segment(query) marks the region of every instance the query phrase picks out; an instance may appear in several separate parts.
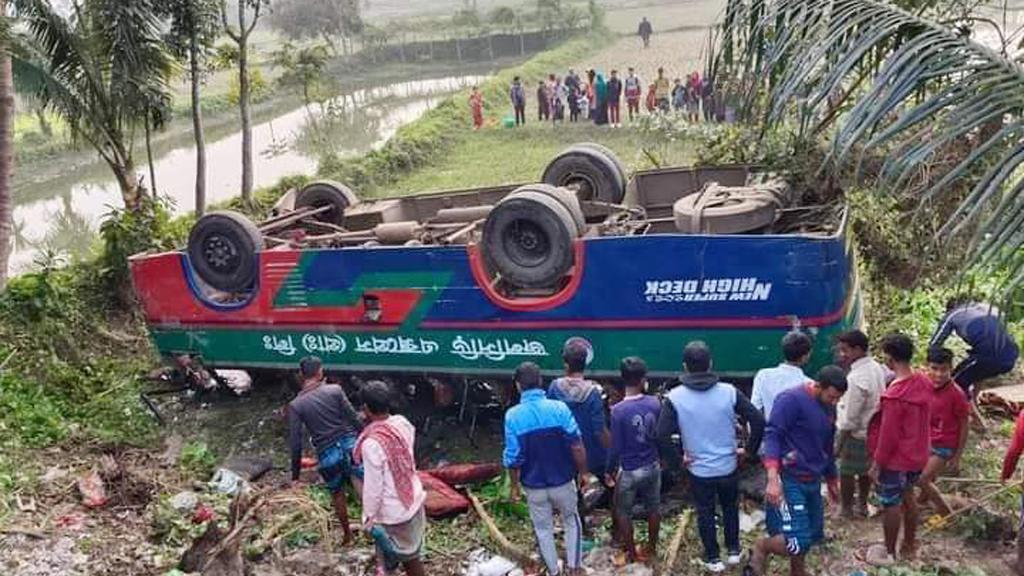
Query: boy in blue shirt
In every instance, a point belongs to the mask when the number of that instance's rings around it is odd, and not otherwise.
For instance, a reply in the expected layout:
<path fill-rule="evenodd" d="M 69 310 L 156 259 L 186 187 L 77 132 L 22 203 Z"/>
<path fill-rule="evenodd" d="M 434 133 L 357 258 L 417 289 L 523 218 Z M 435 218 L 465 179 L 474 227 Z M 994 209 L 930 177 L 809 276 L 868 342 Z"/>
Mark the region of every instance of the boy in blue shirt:
<path fill-rule="evenodd" d="M 656 397 L 645 394 L 647 367 L 642 359 L 630 356 L 621 362 L 620 371 L 624 396 L 611 410 L 611 444 L 608 461 L 606 483 L 615 487 L 615 500 L 614 513 L 617 518 L 618 536 L 629 562 L 655 560 L 660 524 L 661 471 L 656 443 L 656 427 L 661 408 L 660 402 Z M 636 550 L 632 520 L 633 507 L 638 498 L 644 506 L 648 522 L 649 541 L 645 554 L 641 555 Z"/>
<path fill-rule="evenodd" d="M 587 457 L 577 424 L 567 406 L 563 403 L 545 398 L 540 370 L 536 364 L 526 362 L 517 367 L 515 381 L 521 392 L 520 404 L 509 409 L 505 417 L 505 447 L 503 457 L 504 466 L 510 470 L 512 501 L 520 499 L 520 483 L 525 494 L 540 553 L 550 574 L 559 575 L 557 551 L 554 534 L 553 509 L 558 508 L 565 531 L 566 566 L 570 576 L 580 574 L 582 561 L 581 522 L 577 507 L 577 489 L 574 479 L 577 475 L 582 486 L 588 481 Z"/>

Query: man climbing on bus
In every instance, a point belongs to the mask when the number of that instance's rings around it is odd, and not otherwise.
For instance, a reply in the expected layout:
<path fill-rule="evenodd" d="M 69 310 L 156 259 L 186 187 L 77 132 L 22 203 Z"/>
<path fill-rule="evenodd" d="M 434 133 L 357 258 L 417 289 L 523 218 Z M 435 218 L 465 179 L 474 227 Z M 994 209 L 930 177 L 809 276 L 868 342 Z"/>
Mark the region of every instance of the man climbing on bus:
<path fill-rule="evenodd" d="M 974 387 L 978 382 L 1010 372 L 1017 362 L 1019 355 L 1019 348 L 1013 337 L 1008 332 L 1006 326 L 1001 317 L 999 309 L 990 304 L 976 301 L 965 297 L 951 299 L 947 305 L 947 311 L 929 343 L 929 348 L 941 348 L 949 336 L 955 333 L 970 347 L 967 357 L 954 368 L 953 378 L 971 398 L 974 392 Z"/>

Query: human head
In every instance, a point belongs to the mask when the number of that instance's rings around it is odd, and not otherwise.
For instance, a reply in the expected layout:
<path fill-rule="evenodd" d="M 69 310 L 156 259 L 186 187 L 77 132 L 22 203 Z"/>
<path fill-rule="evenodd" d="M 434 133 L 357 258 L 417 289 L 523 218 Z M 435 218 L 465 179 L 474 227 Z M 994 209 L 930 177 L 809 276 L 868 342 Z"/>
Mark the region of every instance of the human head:
<path fill-rule="evenodd" d="M 639 357 L 632 356 L 623 359 L 620 364 L 620 369 L 621 381 L 624 388 L 643 390 L 647 371 L 646 363 Z"/>
<path fill-rule="evenodd" d="M 837 339 L 837 345 L 840 361 L 843 365 L 848 366 L 863 357 L 867 356 L 869 349 L 869 342 L 867 337 L 862 331 L 854 329 L 840 334 Z"/>
<path fill-rule="evenodd" d="M 614 69 L 612 70 L 611 70 L 610 74 L 612 78 L 617 78 L 618 72 L 618 71 Z"/>
<path fill-rule="evenodd" d="M 831 406 L 835 406 L 846 391 L 848 386 L 846 375 L 843 369 L 838 366 L 832 365 L 823 368 L 818 372 L 814 388 L 818 399 L 821 403 Z"/>
<path fill-rule="evenodd" d="M 301 360 L 299 365 L 300 369 L 300 374 L 304 382 L 320 380 L 323 378 L 323 371 L 322 362 L 319 357 L 311 356 L 307 356 Z"/>
<path fill-rule="evenodd" d="M 389 385 L 381 381 L 373 380 L 365 383 L 360 390 L 360 396 L 364 404 L 363 411 L 369 419 L 385 417 L 391 414 L 392 398 L 392 391 Z"/>
<path fill-rule="evenodd" d="M 585 369 L 589 352 L 586 342 L 579 338 L 570 338 L 565 344 L 563 348 L 562 356 L 567 374 L 575 374 L 582 373 Z"/>
<path fill-rule="evenodd" d="M 883 339 L 882 346 L 882 350 L 885 356 L 886 364 L 890 369 L 894 369 L 898 366 L 904 366 L 909 365 L 912 360 L 914 352 L 914 346 L 912 341 L 908 336 L 898 333 L 893 333 L 888 335 Z"/>
<path fill-rule="evenodd" d="M 513 83 L 519 83 L 521 80 L 519 76 L 515 76 L 513 80 Z"/>
<path fill-rule="evenodd" d="M 554 81 L 556 79 L 556 75 L 554 73 L 550 73 L 548 77 L 550 81 Z"/>
<path fill-rule="evenodd" d="M 681 80 L 680 78 L 676 78 L 675 80 L 674 78 L 674 83 L 677 85 L 681 84 Z"/>
<path fill-rule="evenodd" d="M 952 311 L 955 309 L 970 303 L 974 300 L 969 294 L 959 294 L 946 301 L 946 309 L 947 313 Z"/>
<path fill-rule="evenodd" d="M 782 349 L 784 358 L 787 363 L 799 366 L 806 364 L 810 359 L 812 347 L 812 341 L 808 335 L 799 331 L 793 331 L 786 334 L 782 340 Z"/>
<path fill-rule="evenodd" d="M 949 384 L 952 380 L 953 364 L 954 355 L 952 351 L 947 348 L 941 347 L 933 347 L 929 349 L 927 356 L 927 371 L 930 378 L 933 382 L 935 388 L 942 388 Z"/>
<path fill-rule="evenodd" d="M 702 373 L 710 371 L 712 364 L 712 359 L 709 347 L 702 341 L 692 341 L 684 349 L 683 356 L 685 369 L 689 373 Z"/>
<path fill-rule="evenodd" d="M 628 69 L 628 73 L 631 77 L 632 76 L 635 74 L 635 70 L 633 67 L 629 67 Z"/>
<path fill-rule="evenodd" d="M 541 388 L 542 384 L 542 379 L 539 366 L 532 362 L 523 362 L 516 368 L 514 376 L 514 381 L 519 388 L 521 392 Z"/>
<path fill-rule="evenodd" d="M 472 88 L 472 92 L 478 92 L 479 90 L 478 86 L 474 85 Z"/>
<path fill-rule="evenodd" d="M 664 76 L 664 68 L 660 67 L 658 69 L 658 77 L 661 78 Z"/>

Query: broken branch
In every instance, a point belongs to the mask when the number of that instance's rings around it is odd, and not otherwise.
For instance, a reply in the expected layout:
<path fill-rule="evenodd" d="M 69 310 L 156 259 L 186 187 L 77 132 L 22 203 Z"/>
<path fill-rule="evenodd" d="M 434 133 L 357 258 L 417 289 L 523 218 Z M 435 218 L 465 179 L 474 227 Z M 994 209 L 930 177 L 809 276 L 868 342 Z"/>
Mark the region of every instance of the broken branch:
<path fill-rule="evenodd" d="M 472 505 L 475 512 L 485 524 L 491 537 L 498 545 L 502 553 L 521 565 L 524 569 L 532 566 L 533 562 L 532 558 L 528 554 L 517 547 L 503 534 L 475 495 L 468 489 L 466 494 Z"/>

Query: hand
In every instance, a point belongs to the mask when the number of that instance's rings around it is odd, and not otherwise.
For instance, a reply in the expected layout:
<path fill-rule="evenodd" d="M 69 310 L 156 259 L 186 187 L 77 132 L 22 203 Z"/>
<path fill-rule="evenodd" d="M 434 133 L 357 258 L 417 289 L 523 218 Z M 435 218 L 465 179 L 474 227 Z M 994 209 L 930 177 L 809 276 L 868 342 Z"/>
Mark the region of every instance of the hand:
<path fill-rule="evenodd" d="M 746 449 L 741 447 L 736 449 L 737 465 L 740 466 L 744 464 L 746 460 L 747 454 Z"/>
<path fill-rule="evenodd" d="M 609 474 L 605 474 L 605 485 L 614 488 L 616 485 L 616 480 L 613 474 L 607 473 Z"/>
<path fill-rule="evenodd" d="M 693 463 L 693 459 L 691 457 L 688 452 L 684 452 L 683 457 L 683 466 L 687 468 Z"/>
<path fill-rule="evenodd" d="M 770 475 L 766 487 L 765 494 L 765 498 L 768 503 L 773 506 L 778 507 L 782 504 L 783 500 L 782 484 L 780 478 L 776 475 Z"/>
<path fill-rule="evenodd" d="M 588 485 L 594 480 L 594 476 L 591 473 L 587 472 L 585 473 L 581 473 L 578 478 L 579 488 L 582 489 Z"/>
<path fill-rule="evenodd" d="M 515 503 L 521 501 L 522 496 L 520 488 L 518 485 L 514 485 L 510 489 L 509 501 Z"/>
<path fill-rule="evenodd" d="M 364 521 L 362 528 L 364 532 L 369 536 L 371 535 L 372 531 L 375 526 L 375 522 L 371 519 L 368 519 Z"/>
<path fill-rule="evenodd" d="M 870 467 L 868 471 L 868 475 L 872 480 L 873 482 L 877 484 L 879 479 L 879 469 L 876 463 L 873 463 Z"/>
<path fill-rule="evenodd" d="M 827 489 L 829 498 L 832 504 L 834 505 L 840 502 L 839 486 L 838 482 L 838 478 L 828 478 L 827 481 Z"/>

